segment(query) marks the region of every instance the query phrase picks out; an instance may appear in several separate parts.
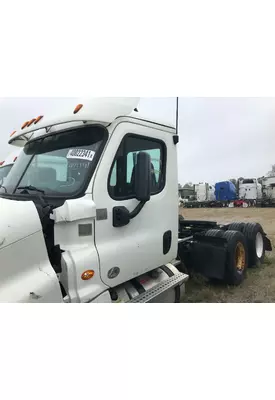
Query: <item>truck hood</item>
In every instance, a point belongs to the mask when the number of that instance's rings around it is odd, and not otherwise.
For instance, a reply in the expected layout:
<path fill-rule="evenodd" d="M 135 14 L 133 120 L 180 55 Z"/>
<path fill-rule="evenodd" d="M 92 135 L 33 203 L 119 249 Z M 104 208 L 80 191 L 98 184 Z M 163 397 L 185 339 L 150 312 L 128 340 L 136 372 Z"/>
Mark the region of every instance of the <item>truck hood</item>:
<path fill-rule="evenodd" d="M 0 249 L 1 249 L 9 245 L 35 233 L 42 230 L 42 228 L 39 217 L 38 213 L 34 204 L 32 201 L 18 201 L 0 198 Z"/>

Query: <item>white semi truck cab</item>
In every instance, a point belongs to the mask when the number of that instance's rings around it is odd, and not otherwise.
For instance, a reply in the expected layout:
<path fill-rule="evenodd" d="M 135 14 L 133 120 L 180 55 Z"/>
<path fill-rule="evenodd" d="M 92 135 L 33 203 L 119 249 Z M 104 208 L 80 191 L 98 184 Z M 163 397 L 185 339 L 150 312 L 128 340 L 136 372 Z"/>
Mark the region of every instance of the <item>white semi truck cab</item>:
<path fill-rule="evenodd" d="M 256 178 L 252 178 L 248 179 L 240 179 L 239 182 L 239 199 L 256 200 L 260 200 L 262 197 L 262 186 L 258 181 Z"/>
<path fill-rule="evenodd" d="M 173 125 L 143 118 L 137 110 L 140 98 L 94 98 L 77 105 L 75 109 L 69 109 L 67 115 L 52 119 L 40 116 L 24 123 L 20 129 L 12 133 L 8 143 L 23 149 L 0 191 L 0 262 L 2 267 L 0 274 L 0 302 L 171 302 L 180 301 L 188 275 L 179 271 L 171 261 L 176 258 L 178 250 L 178 215 L 177 134 Z"/>
<path fill-rule="evenodd" d="M 247 267 L 258 266 L 264 261 L 265 251 L 272 251 L 272 245 L 260 224 L 236 222 L 222 226 L 212 221 L 190 221 L 178 217 L 177 131 L 171 124 L 146 118 L 137 111 L 140 98 L 95 98 L 82 102 L 68 110 L 67 115 L 51 119 L 41 116 L 28 120 L 16 131 L 12 132 L 9 143 L 21 149 L 19 156 L 0 189 L 0 302 L 62 302 L 66 303 L 119 302 L 143 303 L 152 302 L 179 302 L 183 296 L 186 282 L 190 271 L 199 273 L 210 279 L 217 279 L 227 284 L 238 285 L 244 280 Z"/>

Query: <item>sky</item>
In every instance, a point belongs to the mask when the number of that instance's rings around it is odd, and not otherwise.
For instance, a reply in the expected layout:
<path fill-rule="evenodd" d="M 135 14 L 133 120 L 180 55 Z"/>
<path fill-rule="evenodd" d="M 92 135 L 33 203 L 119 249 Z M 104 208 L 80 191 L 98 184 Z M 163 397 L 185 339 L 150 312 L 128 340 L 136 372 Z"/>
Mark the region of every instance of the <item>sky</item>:
<path fill-rule="evenodd" d="M 259 177 L 265 175 L 271 168 L 271 164 L 275 164 L 275 98 L 194 98 L 181 97 L 179 101 L 179 129 L 180 141 L 178 145 L 178 165 L 179 183 L 191 182 L 195 183 L 202 182 L 214 183 L 232 178 L 245 177 Z M 0 161 L 14 150 L 8 143 L 10 133 L 34 116 L 56 114 L 60 110 L 71 105 L 75 106 L 76 98 L 1 98 L 0 103 L 0 119 L 1 123 L 0 140 Z M 150 115 L 154 118 L 163 118 L 168 121 L 175 122 L 176 98 L 141 98 L 139 107 L 140 111 Z"/>

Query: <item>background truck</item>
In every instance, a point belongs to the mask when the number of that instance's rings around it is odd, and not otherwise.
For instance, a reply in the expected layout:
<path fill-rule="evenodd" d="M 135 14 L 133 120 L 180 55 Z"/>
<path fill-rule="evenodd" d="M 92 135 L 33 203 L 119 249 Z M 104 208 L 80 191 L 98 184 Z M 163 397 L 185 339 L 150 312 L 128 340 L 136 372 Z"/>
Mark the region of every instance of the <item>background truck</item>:
<path fill-rule="evenodd" d="M 12 152 L 12 153 L 8 155 L 4 161 L 0 162 L 0 186 L 4 183 L 7 176 L 14 164 L 21 150 L 16 150 Z"/>
<path fill-rule="evenodd" d="M 263 195 L 262 197 L 261 206 L 266 207 L 274 207 L 275 205 L 275 174 L 272 170 L 267 176 L 263 178 L 262 183 L 262 191 Z"/>
<path fill-rule="evenodd" d="M 239 190 L 238 197 L 240 199 L 247 200 L 248 202 L 260 200 L 262 199 L 262 185 L 258 182 L 256 178 L 247 178 L 245 179 L 240 179 L 238 183 Z"/>
<path fill-rule="evenodd" d="M 231 202 L 237 199 L 237 191 L 235 185 L 230 181 L 225 181 L 221 182 L 217 182 L 215 185 L 215 196 L 217 201 L 219 201 L 227 203 Z"/>
<path fill-rule="evenodd" d="M 177 145 L 180 137 L 173 125 L 164 121 L 155 121 L 137 111 L 139 98 L 94 98 L 79 104 L 65 115 L 50 119 L 40 116 L 26 121 L 18 131 L 12 133 L 9 144 L 23 148 L 0 191 L 0 264 L 6 267 L 0 269 L 0 302 L 63 302 L 67 303 L 114 302 L 144 303 L 149 302 L 179 302 L 184 294 L 185 284 L 191 271 L 235 285 L 243 281 L 247 268 L 262 263 L 266 251 L 271 250 L 271 244 L 260 224 L 233 223 L 221 226 L 215 222 L 187 221 L 178 215 Z"/>
<path fill-rule="evenodd" d="M 211 185 L 207 183 L 200 183 L 195 185 L 195 189 L 198 203 L 199 202 L 206 202 L 213 201 L 215 200 L 214 187 Z"/>

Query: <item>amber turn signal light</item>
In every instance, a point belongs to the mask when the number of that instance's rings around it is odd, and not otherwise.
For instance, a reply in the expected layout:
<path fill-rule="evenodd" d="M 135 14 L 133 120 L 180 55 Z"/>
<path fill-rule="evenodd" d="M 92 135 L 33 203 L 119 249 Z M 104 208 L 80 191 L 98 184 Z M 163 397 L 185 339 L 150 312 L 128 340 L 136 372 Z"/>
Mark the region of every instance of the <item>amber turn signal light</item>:
<path fill-rule="evenodd" d="M 92 278 L 93 278 L 94 274 L 94 271 L 92 270 L 87 270 L 83 272 L 81 276 L 81 279 L 84 280 L 88 280 Z"/>

